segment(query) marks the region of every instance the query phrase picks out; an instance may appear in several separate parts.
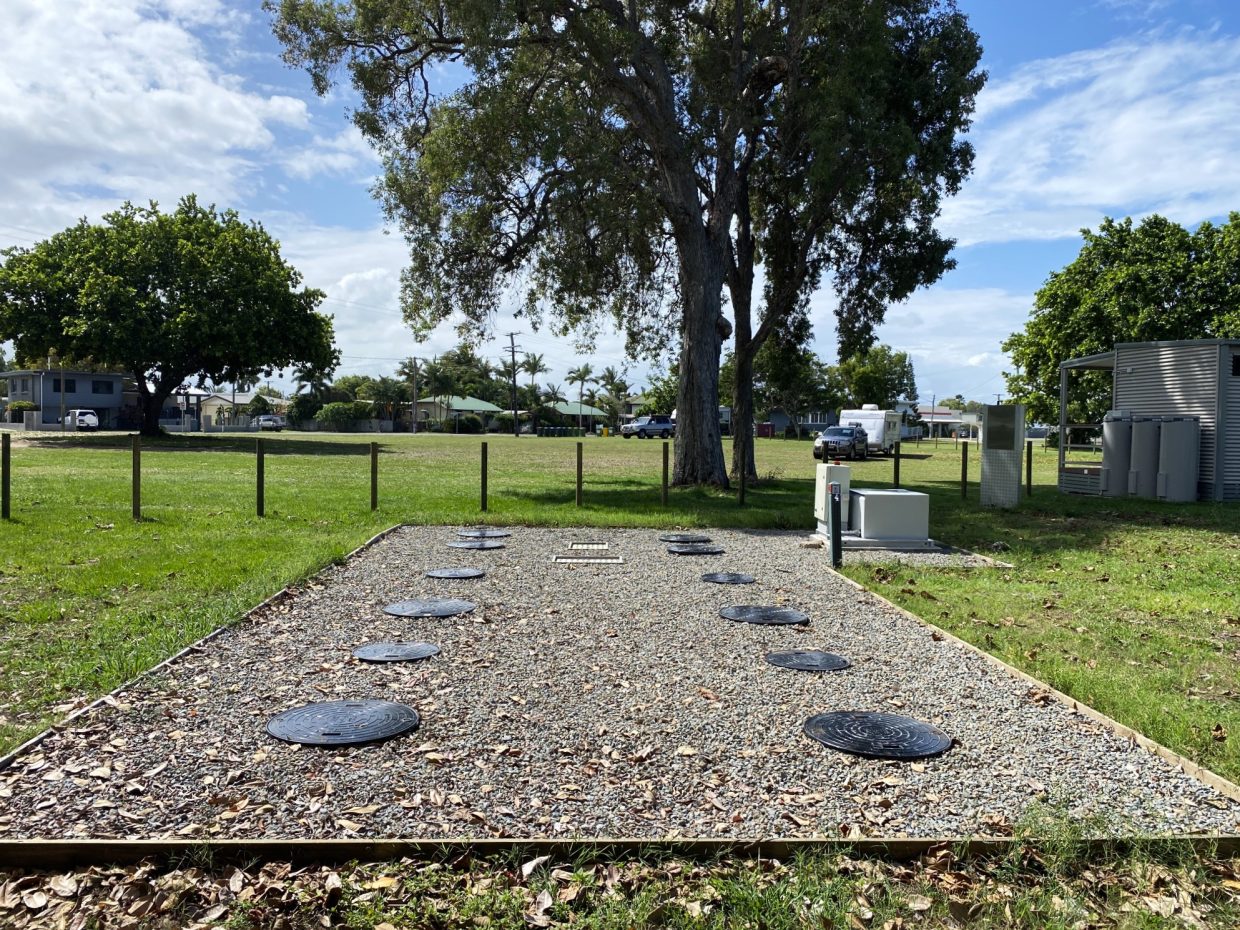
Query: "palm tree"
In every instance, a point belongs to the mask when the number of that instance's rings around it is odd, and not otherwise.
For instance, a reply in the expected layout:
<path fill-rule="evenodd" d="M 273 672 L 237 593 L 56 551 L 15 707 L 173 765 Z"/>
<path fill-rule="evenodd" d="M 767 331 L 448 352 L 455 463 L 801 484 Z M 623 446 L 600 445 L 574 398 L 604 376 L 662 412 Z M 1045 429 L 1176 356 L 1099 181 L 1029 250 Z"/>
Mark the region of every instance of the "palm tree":
<path fill-rule="evenodd" d="M 394 420 L 396 411 L 400 404 L 408 398 L 408 385 L 393 378 L 384 376 L 358 390 L 359 399 L 371 400 L 384 419 Z"/>
<path fill-rule="evenodd" d="M 530 375 L 530 390 L 532 395 L 531 426 L 535 434 L 537 434 L 537 410 L 539 394 L 535 379 L 540 374 L 551 371 L 545 363 L 543 354 L 526 353 L 519 365 L 521 371 Z"/>
<path fill-rule="evenodd" d="M 544 386 L 542 394 L 542 399 L 545 404 L 550 405 L 561 402 L 566 402 L 566 397 L 560 384 L 548 384 Z"/>
<path fill-rule="evenodd" d="M 295 367 L 293 372 L 295 381 L 295 394 L 300 394 L 304 389 L 312 399 L 317 399 L 325 394 L 330 388 L 330 372 L 311 364 L 303 364 Z"/>
<path fill-rule="evenodd" d="M 586 384 L 592 384 L 597 381 L 591 367 L 588 363 L 568 372 L 566 378 L 569 384 L 576 384 L 579 388 L 579 430 L 582 426 L 583 417 L 580 408 L 584 398 L 584 389 Z"/>
<path fill-rule="evenodd" d="M 456 389 L 457 381 L 456 372 L 449 366 L 444 364 L 438 359 L 433 359 L 422 368 L 422 377 L 428 392 L 446 412 L 446 404 L 445 399 L 453 395 Z"/>

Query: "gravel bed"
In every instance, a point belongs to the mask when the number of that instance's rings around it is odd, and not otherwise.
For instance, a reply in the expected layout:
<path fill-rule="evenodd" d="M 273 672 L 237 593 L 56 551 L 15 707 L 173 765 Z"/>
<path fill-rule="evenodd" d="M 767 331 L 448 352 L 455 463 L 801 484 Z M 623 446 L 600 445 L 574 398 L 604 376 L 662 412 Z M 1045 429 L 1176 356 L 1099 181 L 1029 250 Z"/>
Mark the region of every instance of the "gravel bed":
<path fill-rule="evenodd" d="M 944 836 L 1005 833 L 1039 799 L 1115 832 L 1235 832 L 1240 806 L 1005 672 L 846 584 L 827 570 L 824 550 L 803 547 L 800 534 L 714 531 L 726 555 L 669 556 L 653 530 L 515 529 L 504 550 L 451 550 L 452 527 L 407 527 L 308 585 L 54 736 L 0 775 L 0 834 L 9 837 L 319 837 L 556 836 L 609 837 Z M 423 720 L 417 732 L 375 745 L 325 750 L 278 742 L 264 731 L 270 716 L 306 702 L 383 698 L 415 707 Z M 957 741 L 944 755 L 915 763 L 874 762 L 827 749 L 801 733 L 807 717 L 836 709 L 903 713 L 933 723 Z M 351 658 L 352 648 L 377 641 L 432 641 L 443 653 L 417 663 L 367 664 Z M 722 620 L 716 612 L 728 604 L 777 604 L 810 613 L 809 626 L 759 626 Z M 837 652 L 854 663 L 846 671 L 817 674 L 780 669 L 764 661 L 765 652 L 800 648 Z M 467 598 L 479 608 L 454 618 L 403 619 L 382 613 L 390 602 L 428 596 Z M 610 548 L 581 554 L 624 557 L 624 564 L 553 565 L 573 542 L 607 542 Z M 453 581 L 424 578 L 426 568 L 482 566 L 483 579 Z M 700 582 L 703 571 L 753 573 L 756 584 L 733 587 Z"/>

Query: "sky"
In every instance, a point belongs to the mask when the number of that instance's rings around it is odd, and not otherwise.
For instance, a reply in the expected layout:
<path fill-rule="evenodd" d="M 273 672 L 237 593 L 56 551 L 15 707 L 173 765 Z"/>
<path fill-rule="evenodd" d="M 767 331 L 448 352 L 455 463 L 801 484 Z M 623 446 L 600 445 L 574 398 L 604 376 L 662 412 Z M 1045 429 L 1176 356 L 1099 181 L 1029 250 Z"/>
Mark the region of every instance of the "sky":
<path fill-rule="evenodd" d="M 283 256 L 328 295 L 322 309 L 334 316 L 342 373 L 392 374 L 402 358 L 436 356 L 459 341 L 450 322 L 418 344 L 400 319 L 399 276 L 408 254 L 399 230 L 388 226 L 370 191 L 379 164 L 349 120 L 349 87 L 317 98 L 305 73 L 286 67 L 259 0 L 3 0 L 0 4 L 0 247 L 31 245 L 85 216 L 94 221 L 126 200 L 172 207 L 187 192 L 260 222 L 281 241 Z M 1004 392 L 1002 341 L 1025 325 L 1037 288 L 1078 254 L 1081 228 L 1096 228 L 1102 218 L 1162 214 L 1190 227 L 1240 208 L 1240 4 L 1227 0 L 957 0 L 982 40 L 987 79 L 968 137 L 977 150 L 973 176 L 943 210 L 939 228 L 957 241 L 955 270 L 888 311 L 879 340 L 912 355 L 921 401 L 955 395 L 989 401 Z M 584 346 L 501 315 L 480 354 L 498 363 L 514 330 L 520 350 L 542 354 L 552 370 L 539 381 L 563 384 L 567 370 L 583 363 L 626 370 L 631 384 L 646 385 L 653 366 L 623 357 L 623 340 L 606 334 Z M 812 301 L 815 350 L 828 362 L 836 361 L 832 296 L 824 289 Z"/>

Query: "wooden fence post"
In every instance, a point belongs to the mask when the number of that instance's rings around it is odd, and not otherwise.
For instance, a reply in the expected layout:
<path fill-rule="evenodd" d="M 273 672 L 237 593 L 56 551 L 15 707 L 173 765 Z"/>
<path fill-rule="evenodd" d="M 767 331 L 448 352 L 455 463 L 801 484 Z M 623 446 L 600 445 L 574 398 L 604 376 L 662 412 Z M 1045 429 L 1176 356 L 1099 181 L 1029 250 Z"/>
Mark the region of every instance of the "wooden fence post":
<path fill-rule="evenodd" d="M 131 494 L 132 502 L 132 516 L 135 521 L 142 521 L 141 502 L 141 434 L 135 434 L 132 438 L 132 489 Z"/>
<path fill-rule="evenodd" d="M 265 455 L 263 439 L 259 438 L 256 441 L 256 504 L 257 516 L 261 518 L 265 516 Z"/>
<path fill-rule="evenodd" d="M 379 454 L 379 444 L 376 442 L 370 442 L 370 507 L 372 512 L 378 510 L 378 476 Z"/>
<path fill-rule="evenodd" d="M 668 503 L 669 465 L 669 442 L 663 440 L 662 447 L 662 474 L 661 497 L 662 505 L 666 507 Z"/>
<path fill-rule="evenodd" d="M 897 440 L 894 446 L 893 469 L 893 488 L 900 489 L 900 483 L 901 449 L 901 441 Z"/>
<path fill-rule="evenodd" d="M 481 511 L 485 513 L 488 508 L 488 443 L 484 440 L 481 444 L 480 461 L 480 477 Z"/>
<path fill-rule="evenodd" d="M 961 442 L 961 450 L 962 454 L 961 461 L 961 494 L 962 500 L 967 499 L 968 461 L 969 453 L 969 445 L 968 441 Z"/>
<path fill-rule="evenodd" d="M 583 443 L 579 441 L 576 445 L 576 506 L 580 508 L 583 504 Z"/>
<path fill-rule="evenodd" d="M 6 431 L 0 438 L 0 519 L 7 520 L 11 519 L 11 435 Z"/>

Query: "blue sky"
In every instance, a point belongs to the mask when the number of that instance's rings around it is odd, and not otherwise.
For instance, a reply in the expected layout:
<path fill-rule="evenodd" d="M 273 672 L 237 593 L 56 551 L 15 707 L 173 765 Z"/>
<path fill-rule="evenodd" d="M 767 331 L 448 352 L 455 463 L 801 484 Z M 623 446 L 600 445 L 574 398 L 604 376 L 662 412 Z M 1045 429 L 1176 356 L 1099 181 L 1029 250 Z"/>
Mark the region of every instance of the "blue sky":
<path fill-rule="evenodd" d="M 378 164 L 347 119 L 348 89 L 316 99 L 305 74 L 285 68 L 259 3 L 231 0 L 3 0 L 0 11 L 0 246 L 28 245 L 84 216 L 94 219 L 128 199 L 171 204 L 188 191 L 265 223 L 309 283 L 326 290 L 344 360 L 339 372 L 391 373 L 400 357 L 436 355 L 457 342 L 450 325 L 417 345 L 401 322 L 397 299 L 405 250 L 399 231 L 386 228 L 369 190 Z M 945 209 L 940 226 L 958 241 L 956 270 L 889 312 L 880 339 L 912 354 L 922 400 L 958 393 L 984 400 L 1003 390 L 1002 339 L 1023 325 L 1038 286 L 1077 254 L 1080 227 L 1095 227 L 1103 217 L 1161 213 L 1190 226 L 1240 208 L 1240 6 L 1232 0 L 959 0 L 982 39 L 989 78 L 969 137 L 978 151 L 974 177 Z M 651 366 L 624 359 L 614 338 L 581 347 L 501 316 L 495 331 L 523 330 L 518 344 L 547 358 L 553 383 L 582 361 L 628 368 L 632 382 L 644 383 Z M 832 297 L 825 290 L 813 298 L 816 350 L 833 362 Z M 499 360 L 500 342 L 482 346 L 483 355 Z"/>

